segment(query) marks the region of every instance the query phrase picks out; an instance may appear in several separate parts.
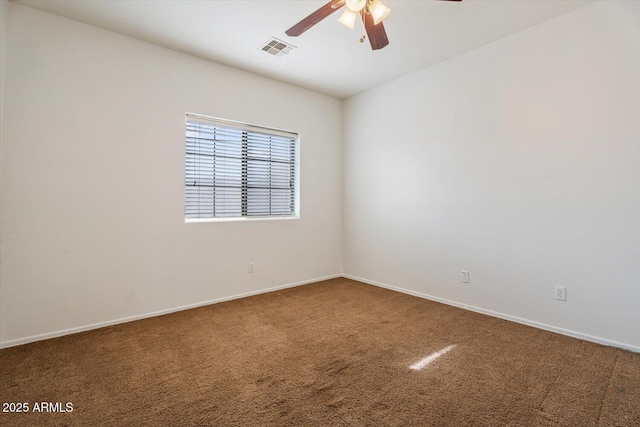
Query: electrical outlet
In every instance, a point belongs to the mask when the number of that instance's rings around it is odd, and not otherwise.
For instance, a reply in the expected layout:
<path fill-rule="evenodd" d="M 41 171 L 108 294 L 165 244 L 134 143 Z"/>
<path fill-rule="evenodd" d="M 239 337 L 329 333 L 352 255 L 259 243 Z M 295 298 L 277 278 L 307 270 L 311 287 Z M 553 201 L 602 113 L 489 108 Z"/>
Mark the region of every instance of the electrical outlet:
<path fill-rule="evenodd" d="M 470 283 L 470 278 L 469 271 L 462 271 L 462 282 L 465 283 Z"/>
<path fill-rule="evenodd" d="M 566 288 L 561 286 L 556 286 L 555 289 L 555 299 L 557 300 L 566 301 Z"/>
<path fill-rule="evenodd" d="M 254 273 L 254 262 L 249 262 L 248 267 L 248 272 L 250 273 Z"/>

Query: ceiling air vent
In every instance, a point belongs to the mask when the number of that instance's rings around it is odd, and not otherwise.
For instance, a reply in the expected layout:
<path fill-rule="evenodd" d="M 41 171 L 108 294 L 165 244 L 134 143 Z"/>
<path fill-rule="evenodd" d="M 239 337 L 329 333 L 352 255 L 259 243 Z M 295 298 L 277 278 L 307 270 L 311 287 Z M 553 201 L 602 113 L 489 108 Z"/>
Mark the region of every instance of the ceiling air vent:
<path fill-rule="evenodd" d="M 271 54 L 275 56 L 282 56 L 289 53 L 292 49 L 296 48 L 296 47 L 278 39 L 272 37 L 271 39 L 264 44 L 260 49 Z"/>

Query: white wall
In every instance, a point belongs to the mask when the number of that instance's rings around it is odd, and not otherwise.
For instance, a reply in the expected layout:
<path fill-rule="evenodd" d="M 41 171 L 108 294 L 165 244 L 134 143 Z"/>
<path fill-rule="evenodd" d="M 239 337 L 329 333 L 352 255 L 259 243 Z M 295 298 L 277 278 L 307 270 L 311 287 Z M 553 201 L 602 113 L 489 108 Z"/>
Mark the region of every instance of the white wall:
<path fill-rule="evenodd" d="M 344 106 L 344 249 L 346 274 L 499 315 L 603 342 L 640 350 L 640 27 L 638 2 L 607 1 L 595 3 L 349 99 Z M 562 302 L 553 299 L 555 285 L 567 286 L 568 301 Z M 470 270 L 471 284 L 462 284 L 460 270 Z"/>
<path fill-rule="evenodd" d="M 2 128 L 4 89 L 6 56 L 7 44 L 8 8 L 8 0 L 0 0 L 0 156 L 1 154 Z"/>
<path fill-rule="evenodd" d="M 11 345 L 94 324 L 341 274 L 341 103 L 336 99 L 212 63 L 20 5 L 11 3 L 6 81 L 4 141 L 2 157 L 1 265 L 1 342 Z M 301 132 L 301 219 L 224 223 L 184 224 L 184 116 L 186 111 Z M 247 262 L 254 261 L 256 272 L 248 275 Z"/>
<path fill-rule="evenodd" d="M 1 182 L 2 176 L 2 163 L 3 129 L 4 107 L 4 90 L 6 62 L 7 40 L 8 30 L 7 32 L 8 22 L 8 0 L 0 0 L 0 202 L 1 200 L 1 190 L 2 186 Z M 1 330 L 2 309 L 2 305 L 0 301 L 0 328 Z M 2 294 L 2 278 L 0 273 L 0 299 Z M 1 215 L 2 211 L 0 208 L 0 224 L 1 222 Z M 0 234 L 0 244 L 1 242 L 1 232 Z M 0 254 L 1 252 L 1 243 L 0 245 Z M 0 256 L 0 265 L 1 263 L 1 254 Z"/>

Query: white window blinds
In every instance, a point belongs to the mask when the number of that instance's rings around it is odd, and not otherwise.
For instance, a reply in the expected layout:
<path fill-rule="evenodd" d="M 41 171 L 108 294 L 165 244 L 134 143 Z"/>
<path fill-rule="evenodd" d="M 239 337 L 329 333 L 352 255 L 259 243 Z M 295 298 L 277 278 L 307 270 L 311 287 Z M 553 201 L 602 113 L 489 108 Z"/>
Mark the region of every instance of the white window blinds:
<path fill-rule="evenodd" d="M 296 194 L 295 187 L 297 134 L 290 133 L 191 115 L 187 115 L 186 126 L 186 145 L 185 178 L 186 200 L 185 219 L 232 217 L 293 216 L 296 211 Z"/>

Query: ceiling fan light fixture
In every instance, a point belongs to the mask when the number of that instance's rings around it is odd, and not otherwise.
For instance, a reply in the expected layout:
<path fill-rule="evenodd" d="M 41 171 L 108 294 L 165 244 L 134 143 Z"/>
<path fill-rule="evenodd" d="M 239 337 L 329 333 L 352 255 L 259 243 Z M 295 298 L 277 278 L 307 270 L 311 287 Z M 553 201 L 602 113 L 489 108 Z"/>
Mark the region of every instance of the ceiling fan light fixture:
<path fill-rule="evenodd" d="M 348 8 L 346 8 L 338 20 L 340 22 L 346 26 L 352 29 L 356 28 L 355 27 L 355 23 L 356 19 L 358 16 L 358 12 L 356 12 Z"/>
<path fill-rule="evenodd" d="M 374 20 L 374 24 L 376 25 L 383 21 L 389 14 L 391 9 L 386 6 L 379 0 L 373 0 L 369 3 L 368 8 L 369 12 L 372 16 Z"/>
<path fill-rule="evenodd" d="M 367 0 L 346 0 L 346 5 L 348 9 L 354 12 L 358 12 L 362 10 L 366 5 L 367 4 Z"/>

